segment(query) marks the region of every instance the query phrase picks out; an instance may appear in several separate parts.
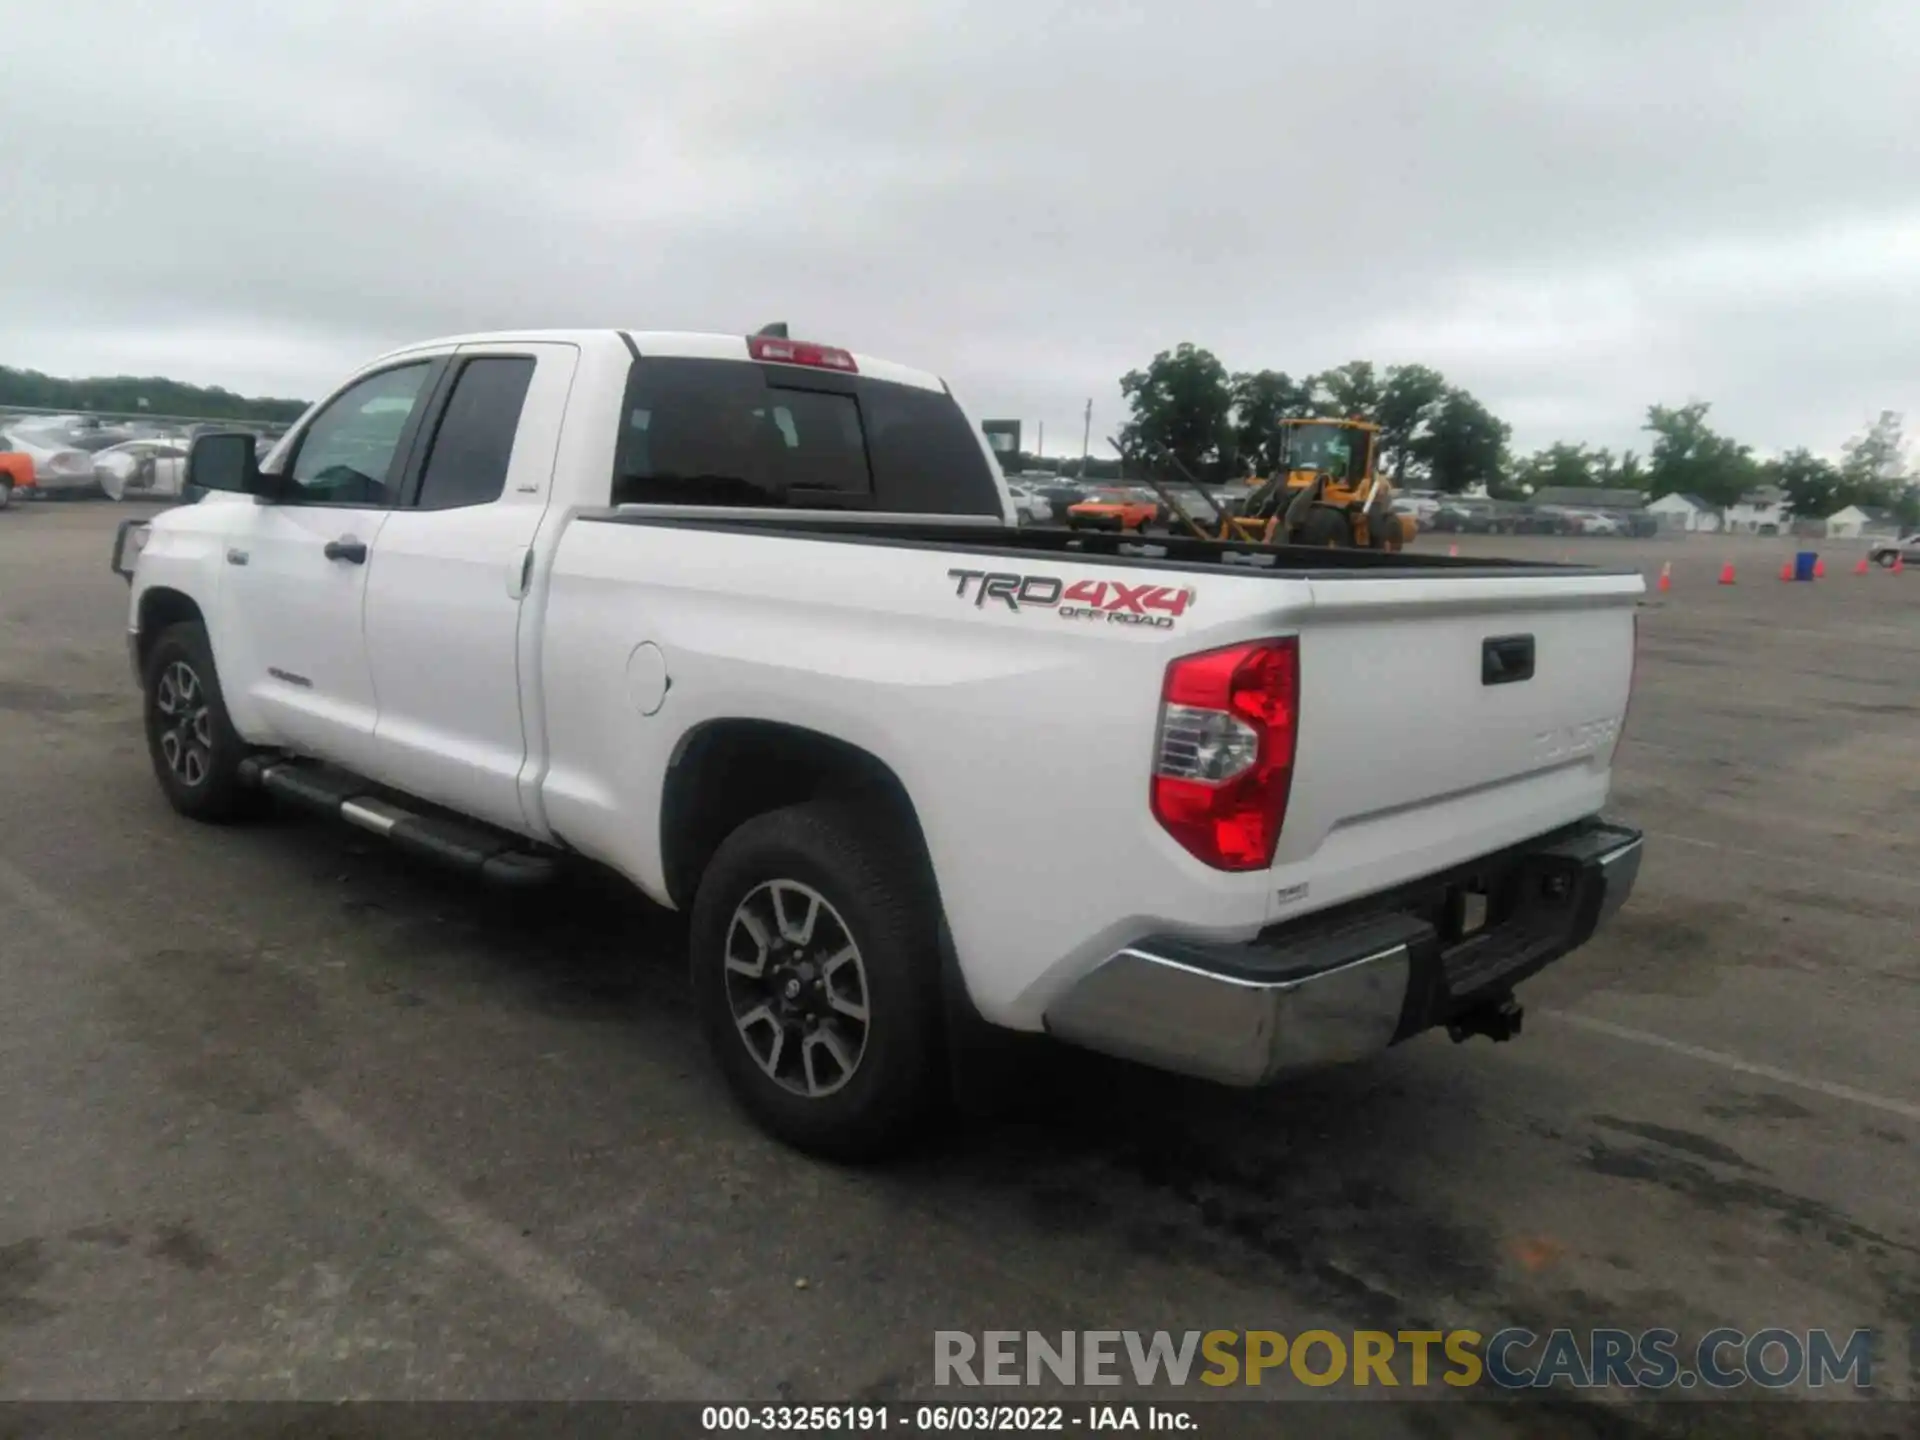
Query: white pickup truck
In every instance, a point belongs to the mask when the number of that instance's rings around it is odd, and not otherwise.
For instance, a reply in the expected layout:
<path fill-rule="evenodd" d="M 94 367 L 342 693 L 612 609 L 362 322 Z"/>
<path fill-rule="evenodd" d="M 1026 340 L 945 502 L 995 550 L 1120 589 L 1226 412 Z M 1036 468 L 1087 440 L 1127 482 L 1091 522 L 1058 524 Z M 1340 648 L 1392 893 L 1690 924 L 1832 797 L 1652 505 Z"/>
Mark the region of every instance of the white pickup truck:
<path fill-rule="evenodd" d="M 913 1135 L 981 1037 L 1033 1031 L 1175 1071 L 1251 1086 L 1303 1067 L 1364 1058 L 1429 1027 L 1505 1038 L 1519 1028 L 1514 983 L 1584 943 L 1629 894 L 1642 852 L 1638 833 L 1600 819 L 1635 664 L 1637 572 L 1018 528 L 992 451 L 938 377 L 786 337 L 606 331 L 513 333 L 440 340 L 381 356 L 312 408 L 263 461 L 248 436 L 201 436 L 187 478 L 206 498 L 121 527 L 112 566 L 132 583 L 128 641 L 158 783 L 178 812 L 212 822 L 243 816 L 268 795 L 308 806 L 503 883 L 532 883 L 573 856 L 611 866 L 661 904 L 688 910 L 695 1001 L 725 1075 L 744 1106 L 775 1135 L 824 1154 L 872 1155 Z"/>

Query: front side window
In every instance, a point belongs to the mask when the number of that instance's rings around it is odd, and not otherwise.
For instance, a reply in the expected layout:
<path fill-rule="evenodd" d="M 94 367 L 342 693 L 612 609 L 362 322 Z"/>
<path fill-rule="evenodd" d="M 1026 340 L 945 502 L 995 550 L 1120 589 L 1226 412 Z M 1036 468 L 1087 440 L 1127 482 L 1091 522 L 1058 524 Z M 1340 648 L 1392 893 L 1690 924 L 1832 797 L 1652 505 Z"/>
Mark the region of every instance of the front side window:
<path fill-rule="evenodd" d="M 390 504 L 400 441 L 419 399 L 432 365 L 425 361 L 380 372 L 350 387 L 320 412 L 298 443 L 284 498 L 294 503 L 344 504 L 376 507 Z"/>

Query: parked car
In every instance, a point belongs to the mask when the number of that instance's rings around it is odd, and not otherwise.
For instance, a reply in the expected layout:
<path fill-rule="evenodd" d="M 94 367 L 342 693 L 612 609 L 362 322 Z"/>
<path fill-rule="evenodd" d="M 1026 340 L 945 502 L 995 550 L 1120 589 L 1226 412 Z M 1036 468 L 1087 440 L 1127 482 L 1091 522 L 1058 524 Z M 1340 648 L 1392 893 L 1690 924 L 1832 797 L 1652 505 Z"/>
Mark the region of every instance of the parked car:
<path fill-rule="evenodd" d="M 1419 522 L 1422 528 L 1431 528 L 1431 522 L 1443 505 L 1441 500 L 1427 496 L 1404 493 L 1394 497 L 1393 508 L 1396 513 L 1412 516 Z"/>
<path fill-rule="evenodd" d="M 797 340 L 607 331 L 508 333 L 423 343 L 371 361 L 311 411 L 260 471 L 251 436 L 202 435 L 188 469 L 208 500 L 120 526 L 112 565 L 131 583 L 126 625 L 153 772 L 172 808 L 196 821 L 238 821 L 268 795 L 505 885 L 537 883 L 574 857 L 607 865 L 664 905 L 688 911 L 693 1004 L 733 1094 L 774 1135 L 825 1155 L 868 1156 L 912 1139 L 997 1029 L 1036 1034 L 1233 1085 L 1372 1054 L 1431 1027 L 1506 1039 L 1520 1030 L 1515 983 L 1582 945 L 1625 901 L 1640 867 L 1641 835 L 1600 818 L 1631 683 L 1640 576 L 1494 560 L 1298 549 L 1259 569 L 1208 546 L 1174 560 L 1060 547 L 1059 537 L 1021 528 L 980 433 L 936 375 Z M 1406 706 L 1382 702 L 1385 675 L 1419 706 L 1418 747 L 1406 748 Z M 801 443 L 750 443 L 761 420 Z"/>
<path fill-rule="evenodd" d="M 68 434 L 66 441 L 72 448 L 94 454 L 139 438 L 131 429 L 114 426 L 102 426 L 94 422 L 77 425 Z"/>
<path fill-rule="evenodd" d="M 32 464 L 36 494 L 42 498 L 68 498 L 99 494 L 99 484 L 95 476 L 92 455 L 81 449 L 40 444 L 27 432 L 16 428 L 5 436 L 6 449 L 28 456 Z"/>
<path fill-rule="evenodd" d="M 1008 493 L 1014 505 L 1018 523 L 1043 523 L 1052 518 L 1052 506 L 1032 488 L 1024 482 L 1009 480 L 1007 484 Z"/>
<path fill-rule="evenodd" d="M 1515 518 L 1515 533 L 1537 535 L 1564 535 L 1572 532 L 1572 526 L 1565 516 L 1551 507 L 1530 507 L 1521 508 Z"/>
<path fill-rule="evenodd" d="M 1067 509 L 1067 520 L 1071 528 L 1142 532 L 1162 519 L 1162 504 L 1150 490 L 1145 492 L 1128 487 L 1106 487 Z"/>
<path fill-rule="evenodd" d="M 23 453 L 0 448 L 0 509 L 6 509 L 16 497 L 24 498 L 34 490 L 34 470 L 31 457 Z"/>
<path fill-rule="evenodd" d="M 1202 488 L 1184 483 L 1166 486 L 1166 493 L 1183 513 L 1208 534 L 1217 534 L 1223 513 L 1232 515 L 1236 503 L 1232 491 L 1240 487 L 1214 486 Z M 1157 502 L 1157 521 L 1179 534 L 1192 534 L 1174 513 L 1149 487 L 1146 493 Z"/>
<path fill-rule="evenodd" d="M 1589 536 L 1620 536 L 1623 532 L 1623 526 L 1615 517 L 1594 511 L 1574 511 L 1569 513 L 1576 523 L 1578 534 Z"/>
<path fill-rule="evenodd" d="M 92 453 L 137 437 L 131 428 L 115 424 L 103 424 L 97 416 L 75 415 L 36 416 L 17 419 L 12 432 L 24 440 L 50 450 L 71 449 Z"/>
<path fill-rule="evenodd" d="M 1875 540 L 1868 551 L 1872 563 L 1891 568 L 1898 560 L 1902 565 L 1920 565 L 1920 531 L 1916 531 L 1894 539 Z"/>
<path fill-rule="evenodd" d="M 1425 528 L 1437 531 L 1484 534 L 1511 533 L 1515 527 L 1514 519 L 1497 509 L 1490 501 L 1472 499 L 1457 499 L 1439 506 Z"/>
<path fill-rule="evenodd" d="M 1052 481 L 1032 482 L 1036 494 L 1047 502 L 1051 513 L 1045 523 L 1057 525 L 1065 524 L 1069 509 L 1087 498 L 1091 492 L 1089 488 L 1075 481 L 1057 479 Z"/>
<path fill-rule="evenodd" d="M 96 452 L 93 457 L 94 472 L 107 496 L 114 501 L 138 498 L 178 498 L 183 490 L 187 450 L 177 442 L 155 439 L 144 439 L 125 442 Z"/>

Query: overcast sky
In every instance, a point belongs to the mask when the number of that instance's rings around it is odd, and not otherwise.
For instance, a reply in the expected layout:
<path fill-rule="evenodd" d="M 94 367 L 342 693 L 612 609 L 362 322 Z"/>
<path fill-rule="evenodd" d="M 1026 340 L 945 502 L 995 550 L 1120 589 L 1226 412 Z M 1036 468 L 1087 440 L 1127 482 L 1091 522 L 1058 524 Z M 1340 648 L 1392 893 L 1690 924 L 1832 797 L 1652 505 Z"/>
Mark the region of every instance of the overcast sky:
<path fill-rule="evenodd" d="M 1082 404 L 1092 397 L 1096 438 L 1122 421 L 1117 376 L 1183 339 L 1209 346 L 1231 367 L 1312 371 L 1356 357 L 1432 364 L 1508 418 L 1522 450 L 1562 438 L 1645 448 L 1637 429 L 1649 402 L 1713 401 L 1715 421 L 1765 452 L 1801 443 L 1830 452 L 1882 407 L 1920 412 L 1920 7 L 1909 0 L 1351 0 L 1334 6 L 1030 0 L 656 3 L 204 0 L 172 6 L 77 1 L 9 7 L 0 29 L 0 362 L 59 374 L 160 373 L 249 392 L 313 396 L 372 352 L 436 334 L 525 324 L 744 330 L 785 318 L 796 334 L 940 370 L 978 415 L 1044 420 L 1049 451 L 1078 450 Z"/>

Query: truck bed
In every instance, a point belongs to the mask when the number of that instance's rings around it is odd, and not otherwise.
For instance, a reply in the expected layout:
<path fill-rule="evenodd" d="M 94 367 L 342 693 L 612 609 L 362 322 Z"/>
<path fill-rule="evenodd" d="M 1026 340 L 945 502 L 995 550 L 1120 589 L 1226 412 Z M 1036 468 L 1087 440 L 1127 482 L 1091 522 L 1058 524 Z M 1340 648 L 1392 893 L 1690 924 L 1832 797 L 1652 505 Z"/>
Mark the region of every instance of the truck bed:
<path fill-rule="evenodd" d="M 1485 557 L 1460 557 L 1415 550 L 1388 552 L 1199 539 L 1191 536 L 1127 537 L 1117 533 L 1007 526 L 990 517 L 973 519 L 850 511 L 716 510 L 710 507 L 624 506 L 610 511 L 580 515 L 582 521 L 791 536 L 839 542 L 1013 557 L 1051 554 L 1096 563 L 1208 572 L 1228 565 L 1239 571 L 1312 579 L 1444 574 L 1451 577 L 1542 575 L 1626 575 L 1639 573 L 1631 567 L 1575 565 Z"/>

